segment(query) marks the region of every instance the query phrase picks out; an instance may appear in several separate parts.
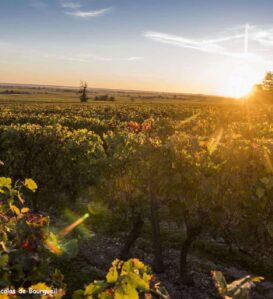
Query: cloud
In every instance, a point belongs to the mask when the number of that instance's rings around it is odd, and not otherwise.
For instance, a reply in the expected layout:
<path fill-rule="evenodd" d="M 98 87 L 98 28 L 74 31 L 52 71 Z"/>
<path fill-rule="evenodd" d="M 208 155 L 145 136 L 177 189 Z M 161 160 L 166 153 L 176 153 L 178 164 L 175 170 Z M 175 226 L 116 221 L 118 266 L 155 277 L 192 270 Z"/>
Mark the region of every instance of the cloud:
<path fill-rule="evenodd" d="M 92 60 L 99 61 L 103 61 L 108 62 L 106 61 L 111 61 L 114 59 L 110 58 L 101 56 L 91 53 L 87 54 L 80 54 L 77 56 L 85 61 L 89 61 L 90 59 Z"/>
<path fill-rule="evenodd" d="M 145 58 L 143 57 L 137 56 L 133 56 L 131 57 L 123 58 L 120 60 L 129 61 L 133 61 L 142 60 Z"/>
<path fill-rule="evenodd" d="M 88 11 L 77 10 L 71 11 L 65 11 L 64 13 L 68 15 L 74 16 L 82 18 L 92 18 L 97 17 L 103 15 L 107 13 L 112 9 L 110 8 L 104 8 L 104 9 Z"/>
<path fill-rule="evenodd" d="M 63 8 L 72 9 L 77 9 L 81 7 L 81 4 L 77 2 L 68 1 L 62 0 L 60 3 L 60 4 Z"/>
<path fill-rule="evenodd" d="M 149 31 L 144 33 L 145 37 L 161 43 L 167 44 L 183 48 L 187 48 L 202 52 L 223 55 L 240 58 L 250 61 L 262 61 L 265 59 L 258 54 L 250 53 L 248 49 L 248 42 L 255 42 L 264 47 L 269 47 L 273 46 L 273 28 L 266 29 L 262 29 L 252 25 L 240 25 L 228 30 L 227 31 L 229 35 L 224 36 L 217 38 L 209 39 L 205 39 L 199 40 L 180 36 L 157 32 Z M 237 52 L 230 50 L 230 45 L 237 40 L 244 40 L 245 38 L 246 42 L 245 53 L 243 47 L 241 52 Z"/>
<path fill-rule="evenodd" d="M 46 58 L 53 58 L 55 59 L 68 61 L 75 62 L 90 63 L 94 61 L 99 61 L 108 62 L 113 61 L 113 59 L 97 55 L 92 53 L 87 53 L 89 54 L 85 54 L 69 55 L 70 56 L 62 55 L 63 56 L 56 55 L 44 54 L 43 56 Z"/>
<path fill-rule="evenodd" d="M 59 55 L 43 54 L 43 57 L 48 58 L 52 58 L 60 60 L 70 61 L 73 62 L 90 63 L 94 61 L 108 62 L 117 61 L 134 61 L 143 60 L 144 58 L 145 57 L 135 56 L 123 58 L 118 59 L 118 58 L 113 59 L 115 58 L 101 56 L 93 53 L 80 53 L 82 54 L 70 55 Z"/>
<path fill-rule="evenodd" d="M 252 34 L 250 34 L 250 38 L 259 43 L 263 46 L 273 46 L 273 29 L 269 29 L 271 30 L 260 30 Z"/>
<path fill-rule="evenodd" d="M 237 35 L 228 36 L 216 39 L 212 39 L 196 40 L 188 38 L 157 32 L 146 32 L 145 31 L 144 36 L 158 42 L 169 44 L 183 48 L 187 48 L 197 50 L 203 52 L 211 53 L 228 54 L 225 48 L 220 44 L 231 40 L 243 38 L 244 35 L 236 34 Z"/>

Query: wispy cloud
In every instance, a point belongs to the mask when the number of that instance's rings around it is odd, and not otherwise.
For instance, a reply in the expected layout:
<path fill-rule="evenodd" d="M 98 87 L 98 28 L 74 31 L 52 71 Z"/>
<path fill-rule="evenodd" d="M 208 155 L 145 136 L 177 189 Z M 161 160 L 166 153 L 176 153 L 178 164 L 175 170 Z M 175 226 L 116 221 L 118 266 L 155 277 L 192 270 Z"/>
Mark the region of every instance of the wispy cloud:
<path fill-rule="evenodd" d="M 136 56 L 121 58 L 114 58 L 101 56 L 93 53 L 80 53 L 82 54 L 70 55 L 56 55 L 44 54 L 43 57 L 48 58 L 52 58 L 60 60 L 70 61 L 73 62 L 90 63 L 96 61 L 106 62 L 121 61 L 134 61 L 143 60 L 144 58 L 145 57 Z"/>
<path fill-rule="evenodd" d="M 72 9 L 79 9 L 81 6 L 81 4 L 77 2 L 69 1 L 62 0 L 61 2 L 60 0 L 60 4 L 63 8 Z"/>
<path fill-rule="evenodd" d="M 167 44 L 183 48 L 187 48 L 207 53 L 211 53 L 229 56 L 234 57 L 244 58 L 249 60 L 256 59 L 262 59 L 262 57 L 256 54 L 252 53 L 248 51 L 237 52 L 230 50 L 230 45 L 237 40 L 241 40 L 246 39 L 246 42 L 252 41 L 257 43 L 261 46 L 268 47 L 273 46 L 273 28 L 265 29 L 261 29 L 255 26 L 243 25 L 245 26 L 240 25 L 228 31 L 230 35 L 223 36 L 218 38 L 206 39 L 196 39 L 180 36 L 165 33 L 150 31 L 144 33 L 145 37 L 161 43 Z M 246 26 L 247 26 L 247 33 L 245 32 Z"/>
<path fill-rule="evenodd" d="M 158 42 L 169 44 L 180 47 L 184 48 L 188 48 L 204 52 L 211 53 L 216 53 L 225 54 L 227 53 L 225 47 L 224 48 L 220 43 L 236 39 L 243 38 L 243 35 L 234 35 L 220 38 L 216 39 L 206 39 L 197 41 L 197 40 L 192 39 L 163 33 L 157 32 L 146 32 L 145 31 L 144 36 Z"/>
<path fill-rule="evenodd" d="M 123 58 L 120 60 L 127 61 L 133 61 L 142 60 L 145 58 L 141 56 L 133 56 L 131 57 Z"/>
<path fill-rule="evenodd" d="M 89 54 L 79 54 L 78 56 L 79 58 L 84 60 L 85 61 L 95 60 L 96 61 L 103 61 L 107 62 L 108 61 L 113 61 L 113 59 L 108 57 L 105 57 L 91 53 L 87 53 Z"/>
<path fill-rule="evenodd" d="M 258 32 L 252 36 L 249 36 L 254 40 L 260 43 L 261 45 L 266 46 L 273 46 L 273 29 L 267 31 L 263 30 Z"/>
<path fill-rule="evenodd" d="M 107 13 L 111 10 L 110 6 L 109 8 L 100 9 L 100 10 L 82 11 L 83 10 L 66 11 L 64 12 L 65 14 L 81 18 L 92 18 L 97 17 L 103 15 Z"/>
<path fill-rule="evenodd" d="M 55 59 L 68 61 L 75 62 L 90 63 L 94 61 L 96 61 L 109 62 L 113 60 L 112 58 L 105 57 L 97 55 L 92 53 L 89 53 L 87 54 L 66 55 L 56 55 L 44 54 L 43 56 L 46 58 L 53 58 Z"/>

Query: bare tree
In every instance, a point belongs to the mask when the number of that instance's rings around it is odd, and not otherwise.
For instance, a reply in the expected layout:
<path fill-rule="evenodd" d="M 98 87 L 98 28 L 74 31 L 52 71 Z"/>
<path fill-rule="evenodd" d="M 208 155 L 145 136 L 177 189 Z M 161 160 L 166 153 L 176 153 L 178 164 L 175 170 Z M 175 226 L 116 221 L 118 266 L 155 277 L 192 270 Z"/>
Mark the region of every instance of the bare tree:
<path fill-rule="evenodd" d="M 87 90 L 88 87 L 87 82 L 81 81 L 80 86 L 80 92 L 79 90 L 80 96 L 80 101 L 82 102 L 86 102 L 88 101 Z"/>

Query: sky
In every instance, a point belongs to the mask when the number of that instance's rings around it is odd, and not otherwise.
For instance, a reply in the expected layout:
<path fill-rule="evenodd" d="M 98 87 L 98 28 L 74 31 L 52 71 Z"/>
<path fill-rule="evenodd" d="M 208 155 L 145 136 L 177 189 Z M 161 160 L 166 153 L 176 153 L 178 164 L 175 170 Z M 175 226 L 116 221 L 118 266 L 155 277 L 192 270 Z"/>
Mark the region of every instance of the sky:
<path fill-rule="evenodd" d="M 89 87 L 125 89 L 212 94 L 239 96 L 248 91 L 254 83 L 259 82 L 267 71 L 273 70 L 273 0 L 139 0 L 135 1 L 127 0 L 0 0 L 0 82 L 9 83 L 49 84 L 67 86 L 78 86 L 81 80 L 87 81 Z"/>

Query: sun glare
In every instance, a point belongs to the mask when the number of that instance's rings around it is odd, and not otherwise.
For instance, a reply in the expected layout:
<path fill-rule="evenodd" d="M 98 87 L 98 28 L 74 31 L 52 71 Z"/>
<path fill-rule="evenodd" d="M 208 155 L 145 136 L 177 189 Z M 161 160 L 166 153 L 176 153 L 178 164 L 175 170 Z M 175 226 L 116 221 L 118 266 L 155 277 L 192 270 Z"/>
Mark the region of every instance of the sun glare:
<path fill-rule="evenodd" d="M 262 74 L 258 73 L 257 71 L 252 69 L 248 67 L 240 67 L 235 70 L 230 77 L 227 86 L 226 94 L 229 96 L 237 98 L 241 98 L 250 94 L 254 85 L 262 81 Z"/>

